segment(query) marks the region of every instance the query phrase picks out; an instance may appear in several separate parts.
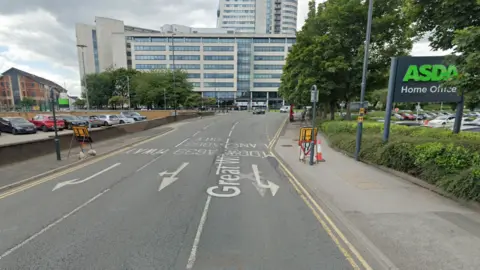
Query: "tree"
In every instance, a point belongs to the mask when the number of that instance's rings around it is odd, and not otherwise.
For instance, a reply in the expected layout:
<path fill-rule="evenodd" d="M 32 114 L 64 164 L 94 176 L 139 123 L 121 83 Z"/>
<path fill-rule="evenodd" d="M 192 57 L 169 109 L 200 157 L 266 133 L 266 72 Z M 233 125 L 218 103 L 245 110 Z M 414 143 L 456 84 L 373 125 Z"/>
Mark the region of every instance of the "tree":
<path fill-rule="evenodd" d="M 121 96 L 114 96 L 110 98 L 108 102 L 111 107 L 115 110 L 119 106 L 123 108 L 123 105 L 125 101 L 125 97 Z"/>
<path fill-rule="evenodd" d="M 84 99 L 77 99 L 74 103 L 73 105 L 79 108 L 84 108 L 86 104 L 86 100 Z"/>
<path fill-rule="evenodd" d="M 21 106 L 25 109 L 29 109 L 36 104 L 36 102 L 33 98 L 29 97 L 23 97 L 20 103 Z"/>
<path fill-rule="evenodd" d="M 310 87 L 315 83 L 319 90 L 319 105 L 326 112 L 330 112 L 332 117 L 338 101 L 344 101 L 348 103 L 358 97 L 360 90 L 368 6 L 368 1 L 354 0 L 330 0 L 318 5 L 316 9 L 313 0 L 309 4 L 309 15 L 302 29 L 297 35 L 297 42 L 289 53 L 281 80 L 280 95 L 290 102 L 294 102 L 298 104 L 308 104 L 310 97 Z M 405 55 L 410 51 L 412 44 L 410 23 L 402 7 L 402 0 L 377 0 L 374 7 L 371 43 L 371 52 L 368 76 L 368 90 L 382 89 L 386 87 L 388 80 L 390 61 L 391 56 Z M 351 114 L 347 105 L 347 118 Z"/>

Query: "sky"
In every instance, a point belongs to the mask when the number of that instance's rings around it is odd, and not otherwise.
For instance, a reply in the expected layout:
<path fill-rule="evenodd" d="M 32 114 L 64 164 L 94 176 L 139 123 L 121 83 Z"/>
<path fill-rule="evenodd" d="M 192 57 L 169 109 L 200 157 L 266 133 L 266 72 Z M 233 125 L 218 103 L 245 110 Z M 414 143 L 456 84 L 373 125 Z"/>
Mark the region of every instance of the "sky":
<path fill-rule="evenodd" d="M 80 95 L 80 83 L 79 70 L 76 53 L 75 30 L 75 23 L 81 23 L 94 24 L 94 16 L 108 17 L 122 20 L 128 25 L 156 29 L 165 24 L 179 24 L 197 27 L 215 27 L 218 0 L 100 0 L 84 0 L 80 1 L 66 0 L 22 0 L 3 3 L 0 9 L 0 73 L 14 67 L 46 78 L 66 87 L 71 95 Z M 413 46 L 412 55 L 443 55 L 446 53 L 431 51 L 426 40 L 422 40 Z M 296 28 L 301 29 L 307 14 L 307 4 L 309 0 L 299 0 L 298 24 Z"/>

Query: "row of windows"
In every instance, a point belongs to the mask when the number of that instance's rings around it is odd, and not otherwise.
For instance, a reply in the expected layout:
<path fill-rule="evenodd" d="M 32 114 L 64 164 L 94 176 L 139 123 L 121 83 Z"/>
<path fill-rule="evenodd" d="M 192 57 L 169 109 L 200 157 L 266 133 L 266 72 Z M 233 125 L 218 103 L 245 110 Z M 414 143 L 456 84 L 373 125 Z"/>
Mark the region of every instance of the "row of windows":
<path fill-rule="evenodd" d="M 223 51 L 234 51 L 234 46 L 204 46 L 203 49 L 203 51 L 214 51 L 218 52 Z"/>
<path fill-rule="evenodd" d="M 229 61 L 234 60 L 234 56 L 232 55 L 205 55 L 203 60 L 222 61 Z M 166 56 L 164 55 L 136 55 L 134 60 L 166 60 Z M 199 60 L 201 59 L 200 55 L 170 55 L 169 58 L 171 60 Z"/>
<path fill-rule="evenodd" d="M 254 81 L 254 87 L 276 87 L 276 88 L 280 87 L 280 83 L 255 83 Z"/>
<path fill-rule="evenodd" d="M 199 70 L 200 68 L 200 64 L 177 64 L 173 65 L 170 65 L 171 68 L 176 69 L 193 70 Z"/>
<path fill-rule="evenodd" d="M 255 2 L 255 0 L 224 0 L 227 2 Z M 292 1 L 294 0 L 289 0 Z"/>
<path fill-rule="evenodd" d="M 167 65 L 165 64 L 136 64 L 136 69 L 166 69 L 167 67 Z"/>
<path fill-rule="evenodd" d="M 232 55 L 205 55 L 204 58 L 204 60 L 224 61 L 234 60 L 234 56 Z"/>
<path fill-rule="evenodd" d="M 292 5 L 286 4 L 285 3 L 284 7 L 292 9 L 297 9 L 297 7 Z"/>
<path fill-rule="evenodd" d="M 232 82 L 204 82 L 204 87 L 234 87 L 234 83 Z"/>
<path fill-rule="evenodd" d="M 288 27 L 282 27 L 282 30 L 293 31 L 291 32 L 296 32 L 296 28 Z"/>
<path fill-rule="evenodd" d="M 253 15 L 224 15 L 223 18 L 226 19 L 253 19 L 256 17 Z"/>
<path fill-rule="evenodd" d="M 224 21 L 221 23 L 226 24 L 231 24 L 238 25 L 236 24 L 243 25 L 252 25 L 256 23 L 253 21 Z"/>
<path fill-rule="evenodd" d="M 222 12 L 227 13 L 250 13 L 254 14 L 255 12 L 255 10 L 225 10 Z"/>
<path fill-rule="evenodd" d="M 297 15 L 297 12 L 295 11 L 285 10 L 281 11 L 284 13 Z"/>
<path fill-rule="evenodd" d="M 234 74 L 232 73 L 204 73 L 204 78 L 218 78 L 216 79 L 223 78 L 221 79 L 228 78 L 234 78 Z"/>
<path fill-rule="evenodd" d="M 195 87 L 200 87 L 200 82 L 191 82 L 194 88 Z"/>
<path fill-rule="evenodd" d="M 254 70 L 281 70 L 283 69 L 283 65 L 254 65 Z"/>
<path fill-rule="evenodd" d="M 238 7 L 242 8 L 251 7 L 255 7 L 255 4 L 225 4 L 225 7 L 231 7 L 240 8 Z"/>
<path fill-rule="evenodd" d="M 285 60 L 284 57 L 285 56 L 254 56 L 254 60 L 261 61 L 281 61 Z"/>
<path fill-rule="evenodd" d="M 204 70 L 234 70 L 234 65 L 222 64 L 204 64 Z M 166 69 L 168 65 L 164 64 L 136 64 L 136 69 Z M 198 64 L 176 64 L 170 66 L 176 69 L 195 70 L 199 70 L 201 66 Z M 283 65 L 254 65 L 254 70 L 282 70 Z"/>
<path fill-rule="evenodd" d="M 254 51 L 257 52 L 283 52 L 285 51 L 285 47 L 281 46 L 254 46 Z"/>
<path fill-rule="evenodd" d="M 177 37 L 173 39 L 173 43 L 253 43 L 276 43 L 283 44 L 287 43 L 290 44 L 294 44 L 296 40 L 295 38 L 205 38 L 197 37 L 199 38 L 187 37 Z M 136 42 L 160 42 L 167 43 L 171 44 L 172 40 L 171 36 L 168 38 L 142 37 L 131 37 Z M 134 49 L 138 51 L 143 50 L 147 51 L 152 50 L 156 50 L 165 51 L 167 46 L 142 46 L 136 45 Z M 294 17 L 284 16 L 286 18 L 291 18 L 295 21 Z M 254 27 L 246 27 L 249 29 L 254 29 Z"/>
<path fill-rule="evenodd" d="M 298 2 L 297 1 L 299 0 L 284 0 L 285 2 L 289 2 L 297 4 Z"/>
<path fill-rule="evenodd" d="M 234 46 L 204 46 L 202 51 L 214 51 L 218 52 L 223 51 L 234 51 Z M 169 51 L 200 51 L 200 46 L 169 46 Z M 165 46 L 135 46 L 135 50 L 140 51 L 165 51 Z"/>
<path fill-rule="evenodd" d="M 170 60 L 200 60 L 200 55 L 175 55 L 174 57 L 171 55 L 169 56 Z"/>
<path fill-rule="evenodd" d="M 164 55 L 135 55 L 135 60 L 166 60 L 166 56 Z"/>
<path fill-rule="evenodd" d="M 281 74 L 268 74 L 256 73 L 258 74 L 254 74 L 254 78 L 259 79 L 276 79 L 281 78 Z"/>
<path fill-rule="evenodd" d="M 287 19 L 296 21 L 296 17 L 292 16 L 285 15 L 284 14 L 283 19 Z"/>
<path fill-rule="evenodd" d="M 296 23 L 294 22 L 284 21 L 283 24 L 286 25 L 296 26 Z"/>

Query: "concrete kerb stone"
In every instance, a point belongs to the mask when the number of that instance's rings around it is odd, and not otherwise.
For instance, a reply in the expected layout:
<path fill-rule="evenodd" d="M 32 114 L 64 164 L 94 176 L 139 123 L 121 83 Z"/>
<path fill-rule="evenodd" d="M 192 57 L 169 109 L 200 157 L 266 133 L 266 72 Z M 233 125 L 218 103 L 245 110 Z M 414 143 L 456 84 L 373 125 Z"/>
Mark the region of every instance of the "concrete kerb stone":
<path fill-rule="evenodd" d="M 93 159 L 97 159 L 112 153 L 121 149 L 122 148 L 126 148 L 150 139 L 153 137 L 161 135 L 170 132 L 174 130 L 174 128 L 169 128 L 161 133 L 153 135 L 146 137 L 134 142 L 129 143 L 107 151 L 103 153 L 91 157 L 87 156 L 84 158 L 73 162 L 48 171 L 11 184 L 4 186 L 0 187 L 0 193 L 5 191 L 22 185 L 53 174 L 66 169 L 70 167 L 78 165 L 84 163 Z"/>
<path fill-rule="evenodd" d="M 436 186 L 426 182 L 425 181 L 405 173 L 383 166 L 379 165 L 363 160 L 359 162 L 361 162 L 370 166 L 376 169 L 393 175 L 400 179 L 414 184 L 420 187 L 424 188 L 437 194 L 452 200 L 462 205 L 467 207 L 480 213 L 480 203 L 473 201 L 469 201 L 462 199 L 458 198 Z M 354 159 L 354 155 L 345 151 L 334 146 L 329 143 L 328 138 L 325 134 L 319 131 L 325 139 L 325 141 L 333 150 Z"/>

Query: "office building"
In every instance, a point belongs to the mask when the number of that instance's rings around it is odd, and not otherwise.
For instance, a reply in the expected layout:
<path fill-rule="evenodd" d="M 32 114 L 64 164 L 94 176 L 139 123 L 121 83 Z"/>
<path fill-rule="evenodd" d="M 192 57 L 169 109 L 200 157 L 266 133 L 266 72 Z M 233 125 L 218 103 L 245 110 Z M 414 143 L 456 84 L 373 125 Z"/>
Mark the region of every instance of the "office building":
<path fill-rule="evenodd" d="M 217 97 L 222 103 L 231 104 L 235 103 L 240 106 L 267 105 L 277 107 L 282 104 L 282 99 L 278 97 L 278 89 L 283 66 L 289 49 L 295 42 L 295 35 L 279 34 L 267 34 L 239 33 L 231 29 L 206 29 L 194 28 L 178 25 L 166 25 L 157 30 L 146 29 L 124 25 L 122 21 L 97 17 L 95 26 L 80 24 L 76 26 L 79 59 L 80 72 L 82 76 L 84 69 L 87 74 L 104 71 L 108 67 L 121 68 L 119 67 L 132 68 L 144 71 L 155 69 L 183 69 L 189 74 L 189 80 L 194 84 L 194 91 L 200 92 L 203 97 Z"/>
<path fill-rule="evenodd" d="M 270 34 L 295 34 L 297 25 L 298 4 L 298 0 L 219 0 L 219 4 L 217 12 L 217 28 L 232 28 L 239 32 L 247 33 Z"/>
<path fill-rule="evenodd" d="M 50 91 L 50 87 L 55 87 L 57 94 L 68 92 L 63 87 L 47 79 L 12 67 L 6 71 L 0 74 L 0 110 L 8 110 L 22 107 L 21 106 L 21 101 L 25 98 L 31 98 L 34 102 L 34 107 L 38 106 L 37 110 L 42 109 L 40 110 L 49 109 Z"/>

